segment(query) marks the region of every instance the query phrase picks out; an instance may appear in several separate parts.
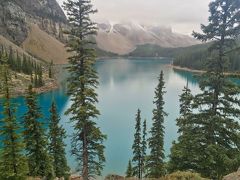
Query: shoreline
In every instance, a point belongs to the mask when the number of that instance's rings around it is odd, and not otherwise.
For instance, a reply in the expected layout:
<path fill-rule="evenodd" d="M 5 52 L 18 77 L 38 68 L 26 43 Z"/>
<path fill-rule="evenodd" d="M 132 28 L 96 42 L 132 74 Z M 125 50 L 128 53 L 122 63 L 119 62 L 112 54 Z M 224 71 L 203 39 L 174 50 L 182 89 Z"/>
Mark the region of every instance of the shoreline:
<path fill-rule="evenodd" d="M 60 87 L 59 84 L 56 79 L 54 79 L 50 82 L 46 82 L 48 83 L 43 86 L 38 88 L 33 88 L 33 90 L 37 93 L 35 94 L 39 95 L 43 93 L 45 93 L 58 89 Z M 11 98 L 23 97 L 24 96 L 27 94 L 27 86 L 25 89 L 17 90 L 13 90 L 11 93 Z M 4 98 L 4 94 L 0 94 L 0 99 L 3 98 Z"/>
<path fill-rule="evenodd" d="M 172 64 L 171 64 L 168 66 L 173 68 L 173 70 L 176 70 L 188 72 L 199 74 L 202 74 L 207 72 L 203 70 L 198 70 L 185 67 L 177 66 L 176 66 Z M 229 76 L 235 78 L 240 78 L 240 72 L 224 72 L 224 75 Z"/>
<path fill-rule="evenodd" d="M 198 70 L 185 67 L 178 66 L 172 65 L 174 64 L 169 64 L 169 67 L 171 67 L 175 70 L 177 70 L 189 72 L 193 73 L 202 74 L 206 72 L 207 71 L 202 70 Z"/>
<path fill-rule="evenodd" d="M 39 88 L 34 88 L 35 92 L 38 94 L 46 93 L 57 89 L 61 86 L 60 85 L 59 81 L 61 72 L 59 70 L 62 68 L 60 67 L 67 65 L 65 64 L 58 65 L 60 64 L 56 65 L 55 66 L 55 71 L 56 73 L 54 78 L 47 81 L 45 85 Z M 206 72 L 207 71 L 202 70 L 190 69 L 192 68 L 177 66 L 172 64 L 168 64 L 166 65 L 174 70 L 181 71 L 183 71 L 198 74 L 202 74 Z M 26 96 L 26 88 L 24 89 L 18 89 L 13 91 L 12 93 L 12 97 Z M 118 59 L 123 58 L 134 59 L 138 59 L 145 58 L 147 57 L 110 57 L 106 58 L 104 57 L 100 57 L 95 60 L 99 61 L 107 59 Z M 240 72 L 226 72 L 225 75 L 235 78 L 240 78 Z M 159 60 L 164 59 L 166 58 L 162 57 L 151 57 L 151 59 Z M 1 94 L 0 93 L 0 98 L 1 98 L 5 95 Z M 170 59 L 169 57 L 168 59 Z"/>

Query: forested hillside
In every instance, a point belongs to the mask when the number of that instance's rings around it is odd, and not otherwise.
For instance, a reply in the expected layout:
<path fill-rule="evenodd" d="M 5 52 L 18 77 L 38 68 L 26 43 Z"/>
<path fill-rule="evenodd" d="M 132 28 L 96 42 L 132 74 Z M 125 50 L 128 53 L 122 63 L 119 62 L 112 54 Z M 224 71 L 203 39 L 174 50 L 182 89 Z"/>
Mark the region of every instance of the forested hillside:
<path fill-rule="evenodd" d="M 174 59 L 173 63 L 176 67 L 177 66 L 185 67 L 193 69 L 201 70 L 205 69 L 208 56 L 208 49 L 211 45 L 211 43 L 203 43 L 205 44 L 201 44 L 188 47 L 174 48 L 164 48 L 157 45 L 150 45 L 152 44 L 138 46 L 137 49 L 132 52 L 128 54 L 128 56 L 133 57 L 167 57 L 172 58 Z M 229 62 L 229 71 L 240 71 L 240 50 L 229 53 L 228 52 Z M 237 44 L 236 47 L 238 46 Z"/>

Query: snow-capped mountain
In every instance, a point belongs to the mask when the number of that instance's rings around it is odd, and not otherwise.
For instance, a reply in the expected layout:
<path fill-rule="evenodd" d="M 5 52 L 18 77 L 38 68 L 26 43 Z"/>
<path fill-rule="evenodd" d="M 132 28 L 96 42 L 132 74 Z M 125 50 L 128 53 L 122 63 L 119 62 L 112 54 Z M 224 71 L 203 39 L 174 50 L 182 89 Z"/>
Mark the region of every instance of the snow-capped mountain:
<path fill-rule="evenodd" d="M 194 45 L 200 43 L 189 36 L 175 33 L 172 32 L 171 28 L 164 27 L 160 26 L 147 26 L 139 24 L 135 22 L 119 23 L 103 22 L 98 24 L 99 29 L 98 34 L 96 38 L 97 43 L 99 48 L 103 49 L 103 50 L 119 54 L 126 54 L 134 50 L 137 45 L 150 44 L 154 44 L 158 45 L 162 47 L 184 47 Z"/>

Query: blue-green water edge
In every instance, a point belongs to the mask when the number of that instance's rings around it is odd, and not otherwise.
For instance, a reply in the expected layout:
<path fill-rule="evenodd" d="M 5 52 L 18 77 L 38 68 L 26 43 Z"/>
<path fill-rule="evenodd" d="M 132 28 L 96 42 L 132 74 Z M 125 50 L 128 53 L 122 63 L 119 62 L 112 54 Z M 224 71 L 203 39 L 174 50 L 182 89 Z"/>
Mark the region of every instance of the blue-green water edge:
<path fill-rule="evenodd" d="M 106 157 L 106 165 L 102 175 L 115 174 L 124 175 L 128 161 L 132 157 L 132 152 L 131 148 L 133 140 L 135 117 L 138 108 L 142 109 L 142 119 L 147 119 L 148 130 L 151 126 L 151 122 L 154 96 L 154 90 L 157 85 L 160 72 L 163 69 L 167 92 L 164 98 L 166 102 L 165 109 L 168 114 L 165 123 L 165 151 L 168 156 L 173 139 L 174 141 L 177 137 L 177 129 L 175 120 L 179 114 L 179 96 L 183 88 L 186 84 L 188 79 L 190 88 L 194 94 L 199 92 L 198 84 L 192 73 L 180 71 L 174 71 L 170 65 L 171 61 L 166 59 L 121 59 L 111 60 L 99 60 L 96 65 L 96 69 L 99 74 L 99 79 L 100 85 L 97 91 L 99 98 L 99 104 L 97 105 L 101 113 L 97 121 L 102 130 L 109 137 L 105 143 L 106 149 L 105 153 Z M 70 105 L 70 100 L 66 93 L 66 87 L 62 86 L 60 89 L 44 93 L 38 96 L 42 112 L 45 118 L 42 122 L 48 123 L 49 109 L 51 102 L 54 99 L 58 107 L 58 111 L 61 118 L 61 123 L 67 131 L 68 137 L 66 140 L 68 162 L 74 172 L 76 165 L 74 158 L 70 154 L 70 136 L 72 132 L 71 124 L 68 121 L 69 117 L 65 116 L 64 113 Z M 18 97 L 13 99 L 18 105 L 18 109 L 17 114 L 19 121 L 26 111 L 24 97 Z M 62 84 L 66 85 L 66 81 Z M 1 112 L 3 107 L 0 107 Z"/>

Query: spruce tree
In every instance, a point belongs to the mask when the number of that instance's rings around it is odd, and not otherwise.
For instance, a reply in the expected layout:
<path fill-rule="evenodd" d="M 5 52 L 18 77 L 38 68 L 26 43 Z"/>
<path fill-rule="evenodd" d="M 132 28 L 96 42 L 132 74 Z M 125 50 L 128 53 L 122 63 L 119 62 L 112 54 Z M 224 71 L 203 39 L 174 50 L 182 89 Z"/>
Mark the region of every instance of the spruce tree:
<path fill-rule="evenodd" d="M 60 117 L 58 116 L 56 104 L 53 102 L 51 106 L 50 112 L 51 116 L 50 114 L 49 135 L 50 142 L 49 145 L 49 152 L 51 156 L 53 159 L 53 167 L 55 176 L 59 178 L 63 177 L 67 177 L 69 174 L 69 170 L 70 170 L 67 164 L 67 160 L 66 157 L 64 140 L 66 137 L 66 132 L 62 126 L 60 124 Z"/>
<path fill-rule="evenodd" d="M 18 51 L 17 53 L 16 60 L 16 64 L 15 62 L 16 66 L 15 70 L 18 72 L 21 72 L 22 62 L 21 56 L 20 58 Z"/>
<path fill-rule="evenodd" d="M 126 174 L 126 178 L 129 178 L 134 176 L 133 173 L 134 175 L 133 170 L 131 160 L 129 160 L 127 169 Z"/>
<path fill-rule="evenodd" d="M 26 153 L 28 160 L 29 171 L 29 175 L 34 177 L 38 176 L 42 177 L 51 178 L 53 175 L 53 170 L 50 156 L 47 149 L 48 143 L 45 131 L 43 125 L 44 124 L 40 121 L 42 120 L 42 116 L 40 108 L 38 105 L 36 93 L 33 90 L 31 84 L 28 89 L 28 93 L 26 97 L 27 112 L 26 113 L 25 112 L 23 124 L 24 122 L 24 141 L 26 145 Z"/>
<path fill-rule="evenodd" d="M 97 73 L 94 68 L 95 60 L 95 50 L 92 45 L 95 43 L 90 38 L 96 34 L 96 24 L 90 20 L 90 15 L 97 12 L 93 7 L 90 0 L 68 0 L 64 3 L 64 7 L 67 13 L 69 22 L 71 29 L 69 33 L 69 38 L 68 45 L 69 51 L 73 52 L 74 56 L 70 57 L 68 70 L 70 74 L 68 81 L 69 82 L 68 93 L 71 97 L 72 103 L 71 107 L 67 110 L 66 114 L 71 114 L 70 122 L 72 122 L 74 126 L 74 132 L 72 136 L 72 154 L 76 157 L 78 164 L 78 169 L 81 173 L 83 180 L 87 180 L 96 175 L 100 175 L 105 161 L 104 152 L 104 148 L 103 141 L 107 138 L 102 133 L 100 129 L 97 125 L 96 120 L 100 113 L 95 104 L 98 102 L 97 95 L 95 91 L 98 85 L 98 78 Z"/>
<path fill-rule="evenodd" d="M 173 145 L 171 149 L 170 159 L 168 167 L 169 172 L 182 171 L 189 171 L 192 169 L 197 169 L 195 168 L 197 167 L 193 168 L 193 166 L 198 166 L 199 165 L 195 165 L 190 161 L 196 157 L 196 151 L 199 147 L 194 138 L 195 136 L 194 128 L 192 124 L 193 115 L 192 111 L 193 99 L 194 98 L 189 88 L 187 82 L 187 84 L 182 91 L 182 93 L 180 96 L 180 117 L 176 120 L 177 122 L 177 126 L 179 127 L 178 132 L 179 133 L 178 142 L 173 141 Z"/>
<path fill-rule="evenodd" d="M 33 83 L 35 88 L 38 88 L 39 86 L 39 82 L 37 72 L 37 70 L 35 68 L 34 74 L 34 78 Z"/>
<path fill-rule="evenodd" d="M 201 76 L 200 89 L 203 91 L 194 97 L 193 107 L 197 112 L 192 115 L 190 119 L 191 125 L 194 129 L 194 133 L 191 140 L 195 143 L 196 147 L 188 147 L 190 153 L 194 155 L 189 161 L 189 168 L 200 173 L 204 176 L 214 179 L 222 179 L 223 175 L 227 174 L 238 169 L 239 164 L 240 148 L 240 137 L 239 139 L 240 126 L 236 118 L 238 118 L 240 114 L 240 99 L 238 98 L 240 93 L 240 88 L 224 74 L 228 69 L 228 59 L 227 54 L 235 50 L 237 36 L 238 38 L 240 34 L 240 23 L 239 25 L 240 17 L 240 2 L 235 0 L 215 0 L 208 5 L 210 10 L 209 24 L 200 26 L 202 27 L 203 34 L 194 32 L 193 35 L 198 39 L 204 41 L 213 41 L 208 54 L 207 72 Z"/>
<path fill-rule="evenodd" d="M 53 78 L 53 61 L 51 61 L 51 63 L 49 65 L 49 72 L 48 75 L 49 73 L 49 78 Z"/>
<path fill-rule="evenodd" d="M 9 50 L 8 63 L 10 68 L 13 69 L 14 69 L 14 55 L 12 47 L 10 46 Z"/>
<path fill-rule="evenodd" d="M 3 110 L 2 114 L 4 118 L 0 120 L 0 134 L 2 145 L 1 143 L 0 162 L 0 179 L 9 179 L 18 180 L 22 179 L 22 180 L 26 179 L 26 176 L 28 172 L 28 169 L 26 157 L 24 155 L 24 146 L 20 131 L 20 127 L 17 121 L 16 114 L 16 105 L 11 101 L 10 92 L 10 72 L 7 64 L 2 64 L 0 70 L 1 68 L 1 79 L 3 86 L 4 99 L 3 100 Z"/>
<path fill-rule="evenodd" d="M 44 85 L 43 78 L 43 72 L 42 65 L 39 65 L 38 68 L 38 84 L 37 82 L 38 86 L 38 87 L 42 87 Z"/>
<path fill-rule="evenodd" d="M 181 135 L 189 129 L 191 125 L 190 119 L 192 115 L 193 96 L 191 92 L 191 91 L 188 86 L 188 82 L 187 81 L 187 85 L 183 88 L 182 93 L 180 96 L 180 118 L 177 119 L 177 125 L 179 128 L 178 133 Z"/>
<path fill-rule="evenodd" d="M 6 69 L 7 65 L 6 67 L 8 60 L 8 58 L 6 53 L 4 52 L 2 52 L 0 59 L 0 74 L 1 72 L 0 77 L 0 91 L 4 90 L 5 85 L 4 84 L 4 80 L 5 82 L 4 77 L 4 73 Z"/>
<path fill-rule="evenodd" d="M 165 172 L 164 167 L 164 157 L 165 159 L 164 150 L 164 119 L 167 114 L 164 110 L 164 105 L 165 103 L 163 97 L 165 93 L 164 88 L 165 83 L 164 81 L 163 72 L 161 71 L 159 79 L 159 83 L 155 91 L 155 98 L 154 103 L 156 107 L 153 111 L 153 123 L 150 132 L 150 137 L 148 140 L 149 144 L 150 154 L 148 158 L 146 168 L 147 166 L 147 177 L 155 178 L 159 178 L 164 175 Z"/>
<path fill-rule="evenodd" d="M 146 139 L 147 133 L 147 129 L 146 118 L 143 122 L 143 127 L 142 136 L 141 151 L 141 174 L 142 178 L 145 172 L 146 158 L 147 143 Z"/>
<path fill-rule="evenodd" d="M 140 180 L 142 176 L 141 171 L 142 173 L 141 163 L 142 165 L 142 151 L 141 144 L 142 146 L 141 129 L 141 111 L 138 109 L 136 116 L 135 132 L 134 137 L 134 142 L 132 146 L 133 152 L 133 160 L 132 158 L 133 166 L 133 170 L 134 176 L 138 177 Z"/>

